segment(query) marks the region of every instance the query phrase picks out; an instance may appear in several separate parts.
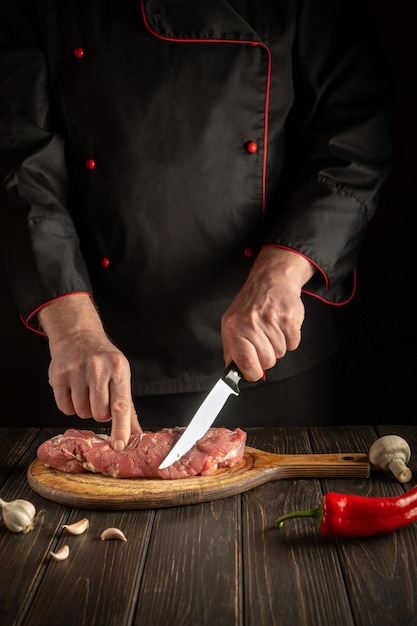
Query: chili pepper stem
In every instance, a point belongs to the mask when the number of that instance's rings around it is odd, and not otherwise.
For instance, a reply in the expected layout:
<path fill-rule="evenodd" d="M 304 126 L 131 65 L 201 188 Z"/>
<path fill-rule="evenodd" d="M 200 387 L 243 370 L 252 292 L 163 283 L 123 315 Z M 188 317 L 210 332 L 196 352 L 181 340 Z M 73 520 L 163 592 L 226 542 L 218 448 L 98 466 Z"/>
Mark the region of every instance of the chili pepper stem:
<path fill-rule="evenodd" d="M 322 510 L 321 505 L 315 509 L 302 510 L 286 514 L 281 516 L 276 519 L 275 526 L 278 528 L 282 528 L 284 525 L 284 521 L 290 519 L 301 517 L 311 517 L 315 518 L 319 525 L 322 517 Z"/>

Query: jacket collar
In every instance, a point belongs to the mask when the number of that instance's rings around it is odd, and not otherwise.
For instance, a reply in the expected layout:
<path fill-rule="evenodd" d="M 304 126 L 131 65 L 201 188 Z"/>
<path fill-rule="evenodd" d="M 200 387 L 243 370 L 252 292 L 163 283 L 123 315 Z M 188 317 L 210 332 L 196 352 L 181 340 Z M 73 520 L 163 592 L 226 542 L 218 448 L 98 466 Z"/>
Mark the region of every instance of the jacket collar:
<path fill-rule="evenodd" d="M 248 41 L 260 42 L 260 38 L 256 32 L 230 5 L 226 0 L 211 0 L 207 2 L 203 0 L 142 0 L 142 13 L 148 29 L 156 35 L 165 39 L 184 40 L 215 40 Z"/>

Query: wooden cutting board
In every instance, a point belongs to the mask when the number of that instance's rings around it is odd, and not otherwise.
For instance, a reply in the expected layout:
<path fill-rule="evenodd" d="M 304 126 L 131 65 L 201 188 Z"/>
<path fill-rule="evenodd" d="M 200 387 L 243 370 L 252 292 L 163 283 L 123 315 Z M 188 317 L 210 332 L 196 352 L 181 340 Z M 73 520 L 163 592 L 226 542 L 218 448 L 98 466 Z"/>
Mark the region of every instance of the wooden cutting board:
<path fill-rule="evenodd" d="M 27 473 L 28 481 L 32 489 L 45 498 L 67 506 L 95 509 L 146 509 L 185 505 L 219 499 L 241 493 L 272 480 L 303 477 L 313 478 L 334 477 L 368 477 L 370 473 L 370 465 L 367 455 L 355 453 L 337 454 L 274 454 L 250 447 L 246 447 L 244 457 L 241 462 L 232 468 L 222 469 L 208 476 L 199 476 L 175 480 L 153 479 L 119 479 L 92 473 L 70 474 L 46 467 L 39 459 L 34 460 L 29 467 Z"/>

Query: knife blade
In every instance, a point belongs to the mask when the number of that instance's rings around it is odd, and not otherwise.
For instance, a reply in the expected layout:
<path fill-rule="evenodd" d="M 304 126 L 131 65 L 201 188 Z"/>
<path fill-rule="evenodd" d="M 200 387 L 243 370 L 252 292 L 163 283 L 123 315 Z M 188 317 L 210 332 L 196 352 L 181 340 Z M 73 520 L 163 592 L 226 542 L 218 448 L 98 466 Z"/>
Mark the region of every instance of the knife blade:
<path fill-rule="evenodd" d="M 234 395 L 238 396 L 240 392 L 239 385 L 242 375 L 233 361 L 225 370 L 222 376 L 217 382 L 202 403 L 198 409 L 183 433 L 173 447 L 159 466 L 159 469 L 165 469 L 181 458 L 209 429 L 215 420 L 225 404 L 230 395 Z"/>

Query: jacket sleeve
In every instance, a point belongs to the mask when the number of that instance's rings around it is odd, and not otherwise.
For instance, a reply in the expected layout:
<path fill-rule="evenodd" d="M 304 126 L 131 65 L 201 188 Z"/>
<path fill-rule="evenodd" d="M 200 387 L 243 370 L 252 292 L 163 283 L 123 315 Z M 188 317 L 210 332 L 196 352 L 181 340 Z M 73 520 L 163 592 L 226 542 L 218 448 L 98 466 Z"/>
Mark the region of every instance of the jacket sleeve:
<path fill-rule="evenodd" d="M 36 311 L 49 301 L 74 292 L 92 292 L 86 268 L 80 251 L 78 237 L 72 220 L 66 208 L 67 188 L 64 141 L 60 135 L 51 130 L 48 94 L 48 71 L 42 50 L 36 21 L 35 4 L 32 0 L 9 0 L 1 4 L 0 13 L 0 186 L 1 254 L 12 292 L 24 323 L 36 325 Z"/>
<path fill-rule="evenodd" d="M 342 304 L 354 294 L 355 271 L 360 249 L 370 221 L 377 208 L 381 186 L 389 173 L 393 158 L 393 128 L 392 85 L 389 79 L 389 70 L 371 18 L 363 2 L 335 0 L 306 0 L 300 2 L 292 49 L 294 103 L 288 122 L 288 154 L 284 202 L 279 211 L 268 206 L 272 218 L 265 243 L 295 250 L 309 259 L 319 269 L 315 276 L 305 287 L 305 291 L 332 303 Z"/>

